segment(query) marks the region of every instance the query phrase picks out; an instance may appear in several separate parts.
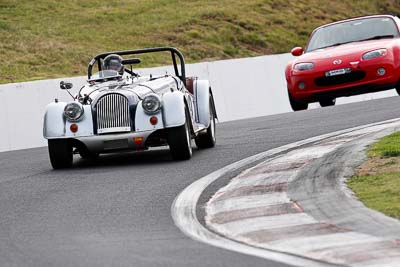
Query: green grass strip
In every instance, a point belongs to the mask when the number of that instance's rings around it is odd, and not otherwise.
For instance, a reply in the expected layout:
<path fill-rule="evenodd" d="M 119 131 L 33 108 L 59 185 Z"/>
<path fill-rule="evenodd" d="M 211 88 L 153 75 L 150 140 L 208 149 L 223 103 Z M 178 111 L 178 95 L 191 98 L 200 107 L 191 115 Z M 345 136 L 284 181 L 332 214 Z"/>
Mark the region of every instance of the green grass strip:
<path fill-rule="evenodd" d="M 371 158 L 372 157 L 399 157 L 400 155 L 400 132 L 397 132 L 383 138 L 378 142 L 372 145 L 368 152 L 368 156 Z"/>
<path fill-rule="evenodd" d="M 159 46 L 174 46 L 181 49 L 188 63 L 282 53 L 287 53 L 295 46 L 305 46 L 312 30 L 316 27 L 330 22 L 357 16 L 376 14 L 400 14 L 400 6 L 397 0 L 371 0 L 329 1 L 329 8 L 320 0 L 297 1 L 277 0 L 224 0 L 214 1 L 192 0 L 188 1 L 168 0 L 131 0 L 127 1 L 105 0 L 66 1 L 46 0 L 0 0 L 0 83 L 86 75 L 87 64 L 93 56 L 101 52 Z M 170 64 L 169 53 L 143 58 L 143 63 L 135 67 L 146 67 Z"/>
<path fill-rule="evenodd" d="M 400 156 L 400 131 L 383 138 L 372 146 L 368 151 L 368 160 L 366 164 L 370 163 L 371 173 L 360 176 L 354 176 L 347 182 L 348 186 L 353 190 L 358 198 L 368 207 L 379 211 L 389 216 L 400 219 L 400 171 L 395 170 L 400 168 L 399 158 Z M 374 164 L 374 159 L 378 159 L 387 158 L 387 163 L 383 165 Z"/>
<path fill-rule="evenodd" d="M 389 216 L 400 219 L 400 172 L 391 172 L 389 173 L 354 177 L 348 182 L 348 186 L 354 191 L 359 199 L 368 207 L 379 211 Z"/>

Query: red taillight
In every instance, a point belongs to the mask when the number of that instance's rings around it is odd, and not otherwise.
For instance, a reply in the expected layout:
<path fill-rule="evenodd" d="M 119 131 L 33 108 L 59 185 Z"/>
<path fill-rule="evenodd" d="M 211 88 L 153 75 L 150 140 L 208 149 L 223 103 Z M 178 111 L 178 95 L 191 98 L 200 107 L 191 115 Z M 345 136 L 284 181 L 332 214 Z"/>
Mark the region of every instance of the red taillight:
<path fill-rule="evenodd" d="M 78 125 L 76 124 L 71 124 L 70 129 L 70 130 L 72 133 L 76 133 L 78 130 Z"/>
<path fill-rule="evenodd" d="M 153 125 L 156 125 L 158 122 L 158 118 L 156 116 L 152 116 L 150 119 L 150 123 Z"/>

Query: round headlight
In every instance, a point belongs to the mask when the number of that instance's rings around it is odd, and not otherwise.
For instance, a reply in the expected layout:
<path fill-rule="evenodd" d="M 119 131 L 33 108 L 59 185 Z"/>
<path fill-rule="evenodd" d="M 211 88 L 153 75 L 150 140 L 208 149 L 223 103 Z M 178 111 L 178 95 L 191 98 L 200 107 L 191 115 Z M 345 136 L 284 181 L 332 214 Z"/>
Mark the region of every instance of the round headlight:
<path fill-rule="evenodd" d="M 161 108 L 161 102 L 160 98 L 156 95 L 148 95 L 143 99 L 142 104 L 143 110 L 148 114 L 154 114 L 159 112 Z"/>
<path fill-rule="evenodd" d="M 83 106 L 79 103 L 75 102 L 71 102 L 66 105 L 64 109 L 64 114 L 66 118 L 70 121 L 75 121 L 79 120 L 82 116 L 84 112 L 84 110 Z"/>

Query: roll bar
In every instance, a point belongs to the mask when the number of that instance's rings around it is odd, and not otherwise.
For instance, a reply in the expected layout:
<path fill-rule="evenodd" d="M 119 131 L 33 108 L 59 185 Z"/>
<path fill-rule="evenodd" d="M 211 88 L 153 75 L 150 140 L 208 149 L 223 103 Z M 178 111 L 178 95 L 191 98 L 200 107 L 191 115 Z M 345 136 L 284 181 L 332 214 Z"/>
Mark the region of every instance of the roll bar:
<path fill-rule="evenodd" d="M 179 50 L 173 47 L 158 47 L 154 48 L 148 48 L 136 50 L 132 50 L 118 51 L 104 53 L 96 55 L 90 62 L 88 66 L 88 79 L 90 79 L 92 75 L 92 68 L 97 61 L 98 69 L 100 72 L 102 69 L 101 59 L 103 59 L 107 56 L 111 54 L 117 54 L 122 56 L 125 55 L 133 55 L 150 53 L 170 51 L 175 73 L 175 75 L 178 77 L 185 83 L 186 78 L 185 67 L 185 63 L 183 55 Z M 181 71 L 179 73 L 177 60 L 176 56 L 179 58 Z"/>

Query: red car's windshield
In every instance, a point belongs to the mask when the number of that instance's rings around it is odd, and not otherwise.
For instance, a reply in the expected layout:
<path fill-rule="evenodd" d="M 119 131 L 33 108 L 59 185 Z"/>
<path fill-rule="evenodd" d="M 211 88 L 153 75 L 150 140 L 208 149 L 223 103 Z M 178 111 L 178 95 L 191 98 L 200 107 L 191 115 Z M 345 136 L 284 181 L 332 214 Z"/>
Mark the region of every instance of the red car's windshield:
<path fill-rule="evenodd" d="M 323 27 L 314 32 L 308 45 L 306 53 L 319 49 L 343 44 L 353 42 L 376 39 L 399 37 L 399 32 L 393 19 L 386 17 L 381 17 L 377 18 L 370 18 L 354 20 Z"/>

